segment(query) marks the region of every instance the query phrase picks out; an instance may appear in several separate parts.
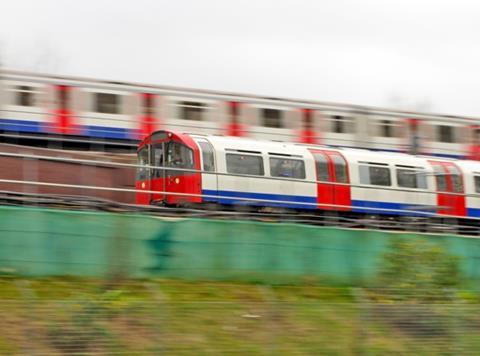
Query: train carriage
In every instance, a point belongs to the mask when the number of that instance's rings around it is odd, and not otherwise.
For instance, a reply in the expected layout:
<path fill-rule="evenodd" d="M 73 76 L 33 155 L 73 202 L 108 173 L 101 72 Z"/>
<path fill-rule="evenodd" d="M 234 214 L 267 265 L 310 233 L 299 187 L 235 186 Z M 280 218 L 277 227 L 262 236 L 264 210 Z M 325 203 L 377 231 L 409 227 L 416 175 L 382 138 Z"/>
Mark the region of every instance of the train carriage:
<path fill-rule="evenodd" d="M 266 207 L 290 208 L 300 210 L 335 211 L 339 214 L 428 217 L 452 217 L 457 218 L 478 217 L 480 209 L 480 164 L 473 161 L 460 161 L 356 149 L 341 149 L 318 145 L 265 141 L 214 135 L 180 134 L 169 131 L 158 131 L 144 139 L 138 150 L 140 167 L 137 183 L 137 204 L 154 204 L 163 203 L 169 205 L 211 203 L 223 205 L 248 205 L 261 208 Z"/>
<path fill-rule="evenodd" d="M 34 133 L 38 141 L 45 140 L 52 134 L 74 136 L 89 140 L 103 139 L 108 144 L 125 141 L 134 143 L 153 132 L 162 129 L 182 132 L 187 131 L 203 134 L 219 134 L 263 140 L 278 140 L 310 144 L 319 144 L 397 152 L 412 152 L 444 157 L 480 159 L 480 128 L 478 119 L 464 117 L 400 111 L 371 107 L 283 98 L 273 98 L 254 95 L 226 93 L 212 91 L 69 77 L 61 77 L 9 70 L 2 70 L 0 74 L 0 129 L 3 136 L 31 137 Z"/>

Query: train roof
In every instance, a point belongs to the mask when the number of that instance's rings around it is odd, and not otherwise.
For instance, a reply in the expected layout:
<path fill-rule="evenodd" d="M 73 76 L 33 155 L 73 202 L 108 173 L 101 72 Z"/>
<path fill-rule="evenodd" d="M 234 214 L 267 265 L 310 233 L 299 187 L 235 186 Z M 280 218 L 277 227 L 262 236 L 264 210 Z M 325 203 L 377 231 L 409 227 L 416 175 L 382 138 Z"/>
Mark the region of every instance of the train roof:
<path fill-rule="evenodd" d="M 378 151 L 372 151 L 367 149 L 347 148 L 322 145 L 293 143 L 278 141 L 256 140 L 257 139 L 215 135 L 187 134 L 194 138 L 203 138 L 208 140 L 215 148 L 223 150 L 241 150 L 247 152 L 268 152 L 292 155 L 304 157 L 308 155 L 310 150 L 327 150 L 339 152 L 350 160 L 392 163 L 397 163 L 400 161 L 405 164 L 416 165 L 425 163 L 426 157 L 413 156 L 405 153 Z"/>

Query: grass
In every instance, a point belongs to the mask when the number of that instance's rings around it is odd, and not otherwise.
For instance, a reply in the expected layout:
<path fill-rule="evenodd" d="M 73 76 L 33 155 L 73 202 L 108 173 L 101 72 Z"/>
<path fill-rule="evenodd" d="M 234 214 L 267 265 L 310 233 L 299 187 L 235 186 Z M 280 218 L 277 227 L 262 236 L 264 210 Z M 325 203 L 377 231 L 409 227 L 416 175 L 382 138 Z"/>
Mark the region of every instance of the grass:
<path fill-rule="evenodd" d="M 190 355 L 242 354 L 263 355 L 279 354 L 306 355 L 318 354 L 333 355 L 382 355 L 387 353 L 428 355 L 439 354 L 457 354 L 459 350 L 477 351 L 480 347 L 480 320 L 477 315 L 478 305 L 470 300 L 458 309 L 439 305 L 439 315 L 447 315 L 446 332 L 421 335 L 392 320 L 411 321 L 419 316 L 407 309 L 401 309 L 402 320 L 389 317 L 389 313 L 399 311 L 391 307 L 379 310 L 376 304 L 358 300 L 357 291 L 347 288 L 320 287 L 314 284 L 275 286 L 244 283 L 205 282 L 188 282 L 176 280 L 139 280 L 114 283 L 98 280 L 69 278 L 23 279 L 11 277 L 0 279 L 0 354 L 24 354 L 106 353 L 136 355 L 155 354 Z M 441 319 L 433 319 L 433 325 Z"/>

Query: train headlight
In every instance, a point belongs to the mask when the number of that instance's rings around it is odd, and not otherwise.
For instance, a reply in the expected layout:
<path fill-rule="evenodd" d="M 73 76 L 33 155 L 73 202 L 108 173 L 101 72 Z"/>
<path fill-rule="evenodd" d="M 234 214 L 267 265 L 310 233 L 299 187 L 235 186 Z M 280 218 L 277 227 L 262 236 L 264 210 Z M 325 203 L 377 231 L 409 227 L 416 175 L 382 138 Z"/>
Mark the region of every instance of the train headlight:
<path fill-rule="evenodd" d="M 180 180 L 179 178 L 175 178 L 175 183 L 178 184 L 179 184 Z"/>
<path fill-rule="evenodd" d="M 145 182 L 142 182 L 141 187 L 143 190 L 145 187 Z"/>

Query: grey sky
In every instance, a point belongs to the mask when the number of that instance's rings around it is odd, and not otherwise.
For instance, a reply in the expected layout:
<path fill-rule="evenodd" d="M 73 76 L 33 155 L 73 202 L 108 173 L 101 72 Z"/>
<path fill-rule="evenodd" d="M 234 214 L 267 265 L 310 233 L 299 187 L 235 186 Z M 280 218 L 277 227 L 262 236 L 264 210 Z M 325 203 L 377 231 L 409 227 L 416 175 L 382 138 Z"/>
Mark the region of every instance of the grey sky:
<path fill-rule="evenodd" d="M 480 5 L 475 1 L 433 1 L 409 0 L 389 1 L 321 0 L 183 1 L 79 1 L 1 0 L 0 5 L 0 54 L 6 67 L 64 74 L 258 94 L 382 106 L 422 107 L 444 113 L 480 116 L 480 79 L 478 73 L 480 62 L 480 49 L 477 38 L 480 31 Z"/>

